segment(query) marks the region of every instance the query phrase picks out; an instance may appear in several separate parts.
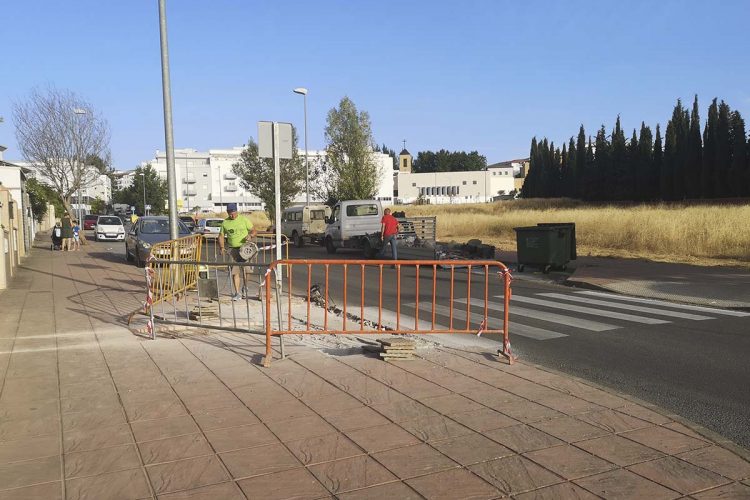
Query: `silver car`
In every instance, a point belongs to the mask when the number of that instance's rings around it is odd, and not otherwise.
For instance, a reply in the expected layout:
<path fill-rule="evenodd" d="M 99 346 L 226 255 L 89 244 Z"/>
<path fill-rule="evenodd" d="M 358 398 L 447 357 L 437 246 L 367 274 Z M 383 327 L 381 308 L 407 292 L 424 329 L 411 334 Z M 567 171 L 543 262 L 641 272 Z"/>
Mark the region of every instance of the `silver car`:
<path fill-rule="evenodd" d="M 151 249 L 152 245 L 165 241 L 170 240 L 169 223 L 168 217 L 164 216 L 145 216 L 139 218 L 131 227 L 125 238 L 125 249 L 126 259 L 130 262 L 135 261 L 138 266 L 142 266 L 151 253 Z M 179 237 L 189 236 L 191 232 L 184 223 L 178 221 Z M 155 256 L 161 258 L 170 256 Z"/>
<path fill-rule="evenodd" d="M 206 238 L 217 238 L 219 234 L 221 225 L 224 219 L 218 218 L 206 218 L 199 220 L 195 232 L 202 235 Z"/>

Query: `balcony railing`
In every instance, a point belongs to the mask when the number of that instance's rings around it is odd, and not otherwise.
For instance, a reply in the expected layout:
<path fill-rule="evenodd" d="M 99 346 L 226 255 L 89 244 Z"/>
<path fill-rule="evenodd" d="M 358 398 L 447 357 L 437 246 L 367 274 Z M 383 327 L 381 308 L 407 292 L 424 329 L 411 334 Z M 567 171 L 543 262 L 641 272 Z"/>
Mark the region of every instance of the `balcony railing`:
<path fill-rule="evenodd" d="M 238 189 L 236 185 L 232 184 L 225 186 L 225 191 L 230 192 L 236 192 Z"/>
<path fill-rule="evenodd" d="M 232 172 L 228 172 L 224 174 L 224 179 L 228 180 L 232 180 L 237 179 L 237 175 Z"/>

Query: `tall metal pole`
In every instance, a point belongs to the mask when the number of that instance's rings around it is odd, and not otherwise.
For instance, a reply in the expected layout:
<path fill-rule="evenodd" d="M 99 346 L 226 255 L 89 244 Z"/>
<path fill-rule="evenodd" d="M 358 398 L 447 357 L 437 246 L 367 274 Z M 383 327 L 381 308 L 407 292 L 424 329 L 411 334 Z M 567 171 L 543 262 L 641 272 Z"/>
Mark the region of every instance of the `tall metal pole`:
<path fill-rule="evenodd" d="M 221 168 L 221 164 L 220 162 L 218 166 L 219 180 L 219 189 L 220 203 L 221 209 L 220 213 L 224 211 L 223 197 L 222 180 Z"/>
<path fill-rule="evenodd" d="M 165 136 L 167 162 L 167 173 L 170 239 L 177 239 L 179 234 L 178 227 L 176 177 L 174 155 L 174 147 L 172 117 L 171 88 L 170 80 L 167 35 L 166 4 L 166 0 L 159 0 L 159 11 L 161 58 Z"/>
<path fill-rule="evenodd" d="M 306 183 L 306 205 L 310 205 L 309 179 L 308 151 L 308 143 L 307 120 L 307 93 L 305 93 L 303 97 L 304 97 L 304 122 L 305 144 L 305 161 Z"/>
<path fill-rule="evenodd" d="M 141 174 L 143 182 L 143 195 L 144 211 L 144 215 L 148 215 L 147 213 L 146 192 L 146 186 L 145 177 L 146 179 L 145 173 L 142 172 Z"/>

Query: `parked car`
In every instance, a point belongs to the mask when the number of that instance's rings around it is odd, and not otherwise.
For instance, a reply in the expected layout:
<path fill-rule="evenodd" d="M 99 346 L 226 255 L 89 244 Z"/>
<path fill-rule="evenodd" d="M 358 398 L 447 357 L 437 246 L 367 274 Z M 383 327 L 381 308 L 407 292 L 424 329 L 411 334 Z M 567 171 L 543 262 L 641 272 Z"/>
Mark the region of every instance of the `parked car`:
<path fill-rule="evenodd" d="M 179 220 L 183 222 L 188 228 L 192 233 L 196 228 L 196 222 L 194 217 L 190 215 L 179 215 Z"/>
<path fill-rule="evenodd" d="M 366 257 L 371 257 L 375 255 L 377 249 L 380 245 L 380 232 L 383 213 L 381 202 L 377 200 L 352 200 L 339 202 L 333 209 L 332 214 L 327 220 L 324 240 L 327 252 L 332 255 L 339 248 L 361 249 Z"/>
<path fill-rule="evenodd" d="M 92 230 L 94 229 L 98 219 L 99 215 L 95 214 L 89 214 L 84 216 L 83 227 L 84 230 Z"/>
<path fill-rule="evenodd" d="M 110 240 L 119 241 L 123 241 L 125 237 L 125 233 L 124 226 L 121 219 L 116 216 L 112 215 L 110 216 L 98 216 L 94 229 L 94 235 L 95 241 Z"/>
<path fill-rule="evenodd" d="M 331 215 L 331 208 L 323 204 L 305 206 L 297 206 L 289 207 L 283 211 L 281 222 L 282 232 L 285 235 L 298 247 L 302 247 L 306 240 L 312 243 L 318 243 L 322 242 L 325 235 L 326 224 L 325 219 Z"/>
<path fill-rule="evenodd" d="M 217 238 L 219 234 L 220 229 L 223 219 L 219 218 L 207 218 L 198 220 L 198 225 L 195 232 L 202 235 L 207 238 Z"/>
<path fill-rule="evenodd" d="M 135 261 L 138 266 L 142 266 L 151 253 L 151 248 L 154 244 L 169 240 L 170 239 L 169 220 L 167 216 L 145 216 L 139 218 L 132 226 L 125 239 L 125 249 L 126 259 L 130 262 Z M 189 236 L 191 232 L 185 224 L 178 220 L 179 237 Z M 188 253 L 191 251 L 190 247 L 184 246 L 181 251 Z M 168 255 L 159 255 L 160 258 L 166 258 L 171 257 Z"/>

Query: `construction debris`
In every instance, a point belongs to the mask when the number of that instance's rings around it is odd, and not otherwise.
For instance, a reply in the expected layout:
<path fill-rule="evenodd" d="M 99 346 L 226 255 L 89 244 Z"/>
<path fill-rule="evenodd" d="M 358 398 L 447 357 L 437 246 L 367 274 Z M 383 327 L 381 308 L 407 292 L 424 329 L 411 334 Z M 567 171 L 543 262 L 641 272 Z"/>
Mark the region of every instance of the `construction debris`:
<path fill-rule="evenodd" d="M 397 360 L 409 360 L 414 359 L 415 349 L 415 344 L 414 340 L 396 337 L 392 337 L 387 339 L 377 339 L 377 341 L 380 345 L 379 355 L 384 361 Z"/>

